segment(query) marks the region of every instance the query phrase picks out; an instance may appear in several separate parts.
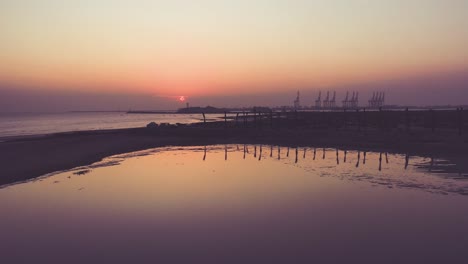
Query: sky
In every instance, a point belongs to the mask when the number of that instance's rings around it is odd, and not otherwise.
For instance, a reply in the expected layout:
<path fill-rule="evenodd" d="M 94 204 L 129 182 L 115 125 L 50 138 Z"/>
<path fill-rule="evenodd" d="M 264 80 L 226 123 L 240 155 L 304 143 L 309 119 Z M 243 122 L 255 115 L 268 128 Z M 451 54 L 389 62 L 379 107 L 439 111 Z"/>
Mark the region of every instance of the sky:
<path fill-rule="evenodd" d="M 167 109 L 181 107 L 176 98 L 184 95 L 191 104 L 227 106 L 264 105 L 290 105 L 298 89 L 302 92 L 311 105 L 319 90 L 336 90 L 342 98 L 347 90 L 360 91 L 364 97 L 374 91 L 386 91 L 392 104 L 468 104 L 468 28 L 468 1 L 464 0 L 243 0 L 234 1 L 214 0 L 130 1 L 118 0 L 0 0 L 0 111 L 81 110 L 136 108 Z M 72 100 L 74 109 L 69 109 Z"/>

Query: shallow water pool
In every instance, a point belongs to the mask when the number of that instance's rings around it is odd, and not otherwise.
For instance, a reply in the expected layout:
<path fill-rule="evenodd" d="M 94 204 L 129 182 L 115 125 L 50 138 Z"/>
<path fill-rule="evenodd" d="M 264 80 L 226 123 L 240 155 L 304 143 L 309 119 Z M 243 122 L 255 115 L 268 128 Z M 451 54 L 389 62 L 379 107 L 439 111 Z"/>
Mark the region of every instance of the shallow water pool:
<path fill-rule="evenodd" d="M 468 262 L 468 181 L 465 173 L 449 160 L 383 153 L 256 145 L 224 145 L 220 146 L 180 147 L 161 148 L 110 157 L 92 165 L 44 176 L 33 181 L 6 186 L 0 189 L 0 254 L 5 263 L 286 263 L 462 263 Z"/>

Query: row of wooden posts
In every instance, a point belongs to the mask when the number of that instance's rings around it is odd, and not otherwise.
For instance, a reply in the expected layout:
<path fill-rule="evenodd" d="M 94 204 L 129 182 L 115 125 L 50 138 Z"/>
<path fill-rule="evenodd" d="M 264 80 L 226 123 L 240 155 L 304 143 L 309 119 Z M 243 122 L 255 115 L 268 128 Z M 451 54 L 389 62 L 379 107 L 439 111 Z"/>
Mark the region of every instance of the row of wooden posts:
<path fill-rule="evenodd" d="M 383 170 L 382 169 L 382 162 L 384 156 L 386 164 L 389 164 L 389 158 L 387 152 L 379 152 L 379 171 Z M 246 156 L 249 152 L 248 146 L 245 143 L 243 146 L 243 159 L 246 159 Z M 298 163 L 299 157 L 299 147 L 294 147 L 296 148 L 292 148 L 295 152 L 295 163 Z M 357 151 L 357 161 L 355 167 L 359 167 L 361 160 L 361 151 Z M 408 168 L 410 156 L 406 153 L 405 158 L 404 170 Z M 259 149 L 258 160 L 261 161 L 262 159 L 263 146 L 259 144 Z M 339 149 L 336 149 L 336 162 L 338 166 L 340 163 Z M 277 159 L 280 160 L 281 158 L 281 147 L 277 145 Z M 367 151 L 362 151 L 363 155 L 363 159 L 362 164 L 366 165 L 366 157 Z M 343 162 L 346 163 L 348 151 L 343 149 L 344 156 L 343 157 Z M 224 159 L 227 160 L 228 158 L 228 148 L 226 144 L 225 148 Z M 257 159 L 257 145 L 254 145 L 253 157 Z M 316 160 L 317 152 L 317 148 L 313 148 L 313 160 Z M 273 158 L 273 153 L 274 149 L 273 145 L 270 145 L 270 158 Z M 204 150 L 203 161 L 205 161 L 207 156 L 207 148 L 205 145 Z M 322 147 L 322 159 L 325 159 L 326 149 Z M 289 158 L 290 147 L 286 147 L 287 149 L 285 156 Z M 431 170 L 434 164 L 434 160 L 432 157 L 431 160 L 429 170 Z M 306 157 L 306 152 L 307 148 L 303 148 L 303 159 L 307 158 Z M 237 151 L 241 151 L 238 145 L 237 146 Z"/>
<path fill-rule="evenodd" d="M 269 126 L 274 128 L 274 120 L 278 120 L 278 126 L 281 126 L 281 122 L 287 123 L 288 126 L 293 126 L 298 125 L 300 120 L 307 122 L 310 121 L 315 121 L 319 115 L 329 115 L 329 118 L 340 119 L 330 115 L 342 115 L 342 123 L 337 125 L 348 129 L 350 112 L 355 112 L 356 117 L 355 121 L 358 131 L 364 130 L 368 127 L 373 125 L 368 123 L 375 120 L 368 120 L 368 115 L 378 115 L 377 118 L 377 122 L 374 122 L 377 128 L 384 130 L 389 127 L 385 123 L 395 120 L 391 120 L 386 115 L 386 113 L 402 113 L 402 111 L 385 111 L 381 108 L 377 111 L 373 111 L 369 112 L 365 108 L 361 109 L 349 110 L 345 109 L 341 112 L 300 112 L 296 111 L 286 112 L 275 112 L 271 111 L 267 112 L 254 111 L 250 112 L 240 112 L 236 113 L 235 122 L 235 126 L 239 126 L 239 120 L 242 120 L 243 127 L 248 127 L 250 123 L 256 128 L 262 128 L 265 119 L 269 120 Z M 421 116 L 424 111 L 410 111 L 407 107 L 404 111 L 404 125 L 408 133 L 411 129 L 411 118 L 415 116 Z M 463 108 L 457 108 L 454 112 L 456 115 L 456 127 L 459 135 L 462 135 L 464 126 L 463 114 L 464 110 Z M 438 121 L 436 117 L 436 110 L 431 109 L 428 110 L 430 122 L 427 122 L 432 132 L 435 132 L 438 127 Z M 224 125 L 227 129 L 229 125 L 227 112 L 224 112 Z M 206 118 L 205 113 L 202 113 L 204 122 L 206 124 Z M 329 127 L 331 120 L 327 120 Z M 324 125 L 325 121 L 320 124 Z M 252 118 L 252 121 L 247 121 Z M 440 110 L 443 111 L 448 112 L 450 111 Z"/>

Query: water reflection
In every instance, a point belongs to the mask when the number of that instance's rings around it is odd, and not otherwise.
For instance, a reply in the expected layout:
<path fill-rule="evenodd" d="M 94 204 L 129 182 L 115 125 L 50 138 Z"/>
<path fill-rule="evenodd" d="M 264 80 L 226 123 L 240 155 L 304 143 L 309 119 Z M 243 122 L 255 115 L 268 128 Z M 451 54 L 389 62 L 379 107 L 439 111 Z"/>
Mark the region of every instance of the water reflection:
<path fill-rule="evenodd" d="M 161 148 L 109 157 L 98 163 L 51 175 L 37 180 L 0 189 L 0 210 L 2 217 L 0 244 L 2 260 L 6 263 L 18 256 L 51 256 L 64 255 L 63 264 L 72 255 L 82 254 L 95 257 L 105 253 L 115 257 L 116 252 L 130 252 L 134 255 L 174 253 L 185 256 L 202 251 L 211 257 L 217 251 L 223 257 L 235 247 L 235 256 L 242 254 L 250 256 L 260 254 L 291 257 L 278 262 L 286 263 L 295 256 L 303 259 L 311 252 L 326 259 L 346 251 L 339 263 L 345 263 L 351 258 L 357 261 L 376 252 L 370 263 L 380 263 L 381 254 L 390 255 L 397 251 L 418 256 L 432 254 L 443 257 L 440 262 L 458 263 L 468 254 L 463 246 L 468 242 L 468 230 L 461 228 L 468 220 L 468 183 L 463 160 L 421 157 L 388 153 L 323 148 L 322 159 L 315 160 L 306 157 L 309 147 L 294 147 L 295 156 L 281 155 L 290 148 L 277 146 L 277 158 L 273 153 L 276 146 L 243 144 L 211 146 Z M 303 263 L 324 263 L 311 260 Z M 112 259 L 111 263 L 118 263 L 120 259 Z M 275 261 L 260 261 L 257 263 L 271 263 Z M 28 259 L 27 263 L 34 263 L 34 259 Z M 123 263 L 133 263 L 127 259 Z"/>
<path fill-rule="evenodd" d="M 389 152 L 381 152 L 377 153 L 371 153 L 371 158 L 377 162 L 376 172 L 381 173 L 385 171 L 395 175 L 402 175 L 411 168 L 411 172 L 418 171 L 425 171 L 433 175 L 439 175 L 443 174 L 445 178 L 458 179 L 468 179 L 468 173 L 464 172 L 455 164 L 443 159 L 436 159 L 433 157 L 429 158 L 413 157 L 414 163 L 413 167 L 410 166 L 410 154 L 405 154 L 404 156 L 393 154 L 394 160 L 394 164 L 390 164 Z M 355 162 L 349 161 L 357 171 L 355 173 L 367 171 L 372 171 L 371 167 L 361 168 L 361 165 L 365 166 L 368 161 L 368 151 L 350 151 L 355 154 Z M 335 165 L 338 169 L 345 164 L 348 169 L 348 158 L 349 150 L 334 149 L 335 155 Z M 227 160 L 229 149 L 242 153 L 242 159 L 246 160 L 246 156 L 250 154 L 248 151 L 250 145 L 244 144 L 242 151 L 240 150 L 238 145 L 235 147 L 224 146 L 225 160 Z M 262 144 L 251 146 L 254 148 L 253 157 L 262 162 L 266 157 L 263 153 L 264 146 Z M 329 162 L 326 153 L 332 150 L 322 148 L 322 159 L 321 163 L 325 164 Z M 300 164 L 299 157 L 299 147 L 295 147 L 294 164 Z M 277 161 L 283 160 L 281 156 L 281 146 L 277 146 Z M 269 145 L 269 157 L 273 158 L 274 145 Z M 302 158 L 306 161 L 307 147 L 303 148 Z M 203 147 L 203 160 L 205 160 L 207 155 L 207 147 Z M 313 147 L 313 156 L 312 161 L 316 160 L 317 149 Z M 286 146 L 286 154 L 285 159 L 289 159 L 289 152 L 290 148 Z M 343 152 L 343 165 L 340 161 L 340 152 Z M 211 151 L 216 152 L 216 148 L 211 146 Z M 411 183 L 403 186 L 411 186 Z M 358 174 L 356 177 L 361 178 Z M 400 166 L 401 170 L 397 167 Z M 383 162 L 385 157 L 385 163 Z"/>

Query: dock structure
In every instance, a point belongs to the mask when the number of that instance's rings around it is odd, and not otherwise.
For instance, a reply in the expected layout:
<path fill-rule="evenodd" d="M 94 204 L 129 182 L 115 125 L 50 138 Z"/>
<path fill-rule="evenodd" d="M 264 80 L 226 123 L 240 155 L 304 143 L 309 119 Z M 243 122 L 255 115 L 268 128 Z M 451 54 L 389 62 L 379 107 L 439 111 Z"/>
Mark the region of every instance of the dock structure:
<path fill-rule="evenodd" d="M 353 92 L 351 98 L 349 98 L 349 91 L 348 91 L 345 98 L 342 102 L 342 107 L 346 109 L 353 108 L 358 108 L 359 97 L 359 93 L 357 92 Z"/>
<path fill-rule="evenodd" d="M 336 108 L 336 91 L 334 91 L 333 94 L 333 96 L 330 102 L 329 108 Z"/>
<path fill-rule="evenodd" d="M 334 90 L 332 98 L 330 98 L 330 93 L 328 90 L 325 100 L 323 102 L 322 107 L 326 109 L 331 109 L 336 108 L 336 93 Z"/>
<path fill-rule="evenodd" d="M 323 108 L 329 108 L 330 100 L 330 93 L 328 90 L 327 93 L 325 100 L 323 102 Z"/>
<path fill-rule="evenodd" d="M 295 100 L 294 101 L 294 109 L 297 110 L 301 108 L 300 103 L 300 93 L 301 92 L 297 91 L 297 96 Z"/>
<path fill-rule="evenodd" d="M 369 108 L 379 108 L 385 105 L 385 92 L 374 92 L 372 98 L 368 101 L 369 105 L 368 103 Z"/>
<path fill-rule="evenodd" d="M 321 92 L 320 90 L 319 93 L 318 97 L 315 101 L 315 108 L 317 109 L 321 109 L 322 107 Z"/>
<path fill-rule="evenodd" d="M 349 91 L 346 92 L 346 96 L 345 98 L 342 102 L 343 109 L 344 107 L 345 109 L 347 105 L 349 100 Z"/>

